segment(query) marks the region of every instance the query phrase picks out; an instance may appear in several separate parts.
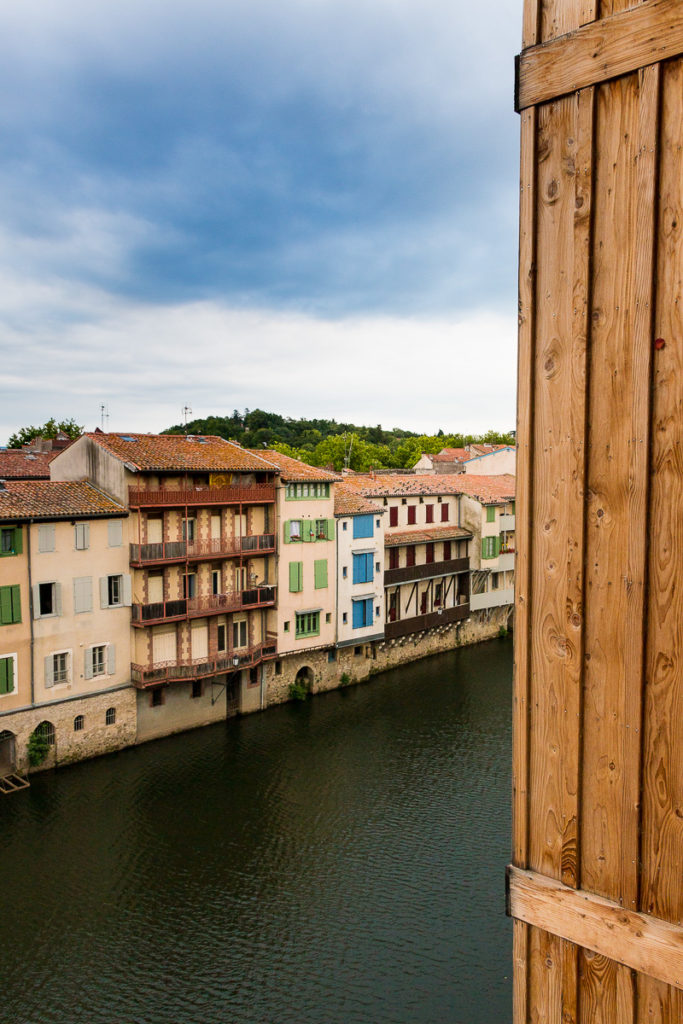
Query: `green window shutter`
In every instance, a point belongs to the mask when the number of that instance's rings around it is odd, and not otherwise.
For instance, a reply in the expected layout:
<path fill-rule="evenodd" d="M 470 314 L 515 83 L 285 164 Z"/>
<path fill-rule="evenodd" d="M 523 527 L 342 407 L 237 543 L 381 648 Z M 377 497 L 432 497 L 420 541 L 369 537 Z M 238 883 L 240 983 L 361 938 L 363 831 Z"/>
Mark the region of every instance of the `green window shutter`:
<path fill-rule="evenodd" d="M 501 540 L 500 536 L 494 537 L 494 546 L 493 557 L 497 557 L 500 553 L 501 544 Z"/>
<path fill-rule="evenodd" d="M 13 622 L 12 613 L 12 588 L 9 586 L 4 586 L 0 588 L 0 624 L 5 625 Z"/>
<path fill-rule="evenodd" d="M 314 521 L 309 519 L 303 519 L 301 523 L 302 540 L 305 542 L 310 542 L 315 539 Z"/>
<path fill-rule="evenodd" d="M 21 554 L 23 550 L 23 531 L 21 526 L 17 526 L 14 530 L 14 550 L 15 554 Z"/>
<path fill-rule="evenodd" d="M 9 588 L 11 592 L 12 616 L 12 623 L 21 623 L 21 610 L 20 585 L 14 585 Z"/>
<path fill-rule="evenodd" d="M 327 559 L 323 559 L 321 560 L 316 560 L 314 564 L 314 570 L 315 588 L 320 589 L 327 588 L 328 582 Z"/>
<path fill-rule="evenodd" d="M 284 539 L 284 543 L 290 543 L 290 521 L 288 520 L 283 523 Z"/>
<path fill-rule="evenodd" d="M 487 506 L 486 510 L 487 516 L 487 522 L 490 523 L 495 522 L 495 513 L 496 511 L 495 506 Z"/>
<path fill-rule="evenodd" d="M 0 658 L 0 694 L 7 694 L 12 692 L 14 688 L 13 673 L 14 675 L 14 667 L 13 658 Z"/>
<path fill-rule="evenodd" d="M 335 519 L 327 519 L 327 540 L 334 540 L 335 536 Z"/>
<path fill-rule="evenodd" d="M 290 592 L 300 592 L 302 588 L 303 562 L 290 562 L 289 567 L 289 588 Z"/>

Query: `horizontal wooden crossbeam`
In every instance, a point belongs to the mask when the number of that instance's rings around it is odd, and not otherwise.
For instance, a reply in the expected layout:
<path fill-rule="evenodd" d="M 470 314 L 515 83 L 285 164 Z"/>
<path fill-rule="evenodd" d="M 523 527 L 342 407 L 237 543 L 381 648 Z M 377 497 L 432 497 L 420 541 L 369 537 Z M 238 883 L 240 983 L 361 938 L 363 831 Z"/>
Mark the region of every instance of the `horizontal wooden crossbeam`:
<path fill-rule="evenodd" d="M 518 112 L 533 105 L 551 100 L 585 87 L 600 83 L 683 53 L 683 3 L 679 0 L 645 0 L 639 6 L 588 24 L 572 32 L 542 44 L 524 50 L 517 60 L 515 108 Z"/>
<path fill-rule="evenodd" d="M 508 866 L 508 912 L 511 917 L 555 935 L 672 986 L 683 989 L 683 927 L 671 924 L 645 914 L 626 909 L 618 904 L 583 890 L 573 889 L 541 874 Z"/>

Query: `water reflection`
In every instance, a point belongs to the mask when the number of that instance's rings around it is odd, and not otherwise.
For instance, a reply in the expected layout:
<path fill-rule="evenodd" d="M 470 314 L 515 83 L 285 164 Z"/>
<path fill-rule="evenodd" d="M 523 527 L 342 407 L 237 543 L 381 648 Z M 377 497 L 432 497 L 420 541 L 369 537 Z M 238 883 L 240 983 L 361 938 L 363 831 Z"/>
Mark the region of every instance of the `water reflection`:
<path fill-rule="evenodd" d="M 503 915 L 503 871 L 508 856 L 511 644 L 498 640 L 397 670 L 362 686 L 166 740 L 35 779 L 29 792 L 3 800 L 0 845 L 5 932 L 2 1022 L 36 1024 L 275 1022 L 286 1024 L 435 1024 L 505 1024 L 510 1018 L 510 927 Z"/>

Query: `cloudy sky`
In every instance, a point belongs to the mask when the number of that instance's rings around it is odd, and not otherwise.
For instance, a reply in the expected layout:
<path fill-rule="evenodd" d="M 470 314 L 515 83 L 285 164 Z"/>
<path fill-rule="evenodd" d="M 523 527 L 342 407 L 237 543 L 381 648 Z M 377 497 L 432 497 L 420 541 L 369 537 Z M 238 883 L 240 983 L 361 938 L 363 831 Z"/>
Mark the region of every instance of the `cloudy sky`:
<path fill-rule="evenodd" d="M 521 34 L 521 0 L 500 0 L 484 7 L 466 0 L 63 0 L 21 0 L 0 7 L 0 444 L 20 425 L 71 416 L 93 430 L 106 403 L 110 430 L 158 430 L 180 421 L 184 404 L 198 416 L 256 407 L 292 416 L 318 416 L 420 430 L 510 428 L 514 423 L 518 121 L 513 111 L 513 61 Z"/>

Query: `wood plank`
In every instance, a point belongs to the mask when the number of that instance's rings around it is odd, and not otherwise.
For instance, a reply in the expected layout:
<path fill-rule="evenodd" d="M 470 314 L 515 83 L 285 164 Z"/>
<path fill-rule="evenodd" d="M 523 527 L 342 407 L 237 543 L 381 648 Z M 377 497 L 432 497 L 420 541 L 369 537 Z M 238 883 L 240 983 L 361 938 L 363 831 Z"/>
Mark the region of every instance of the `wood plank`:
<path fill-rule="evenodd" d="M 683 560 L 683 353 L 680 342 L 683 335 L 683 160 L 683 60 L 668 64 L 663 72 L 660 156 L 657 277 L 657 301 L 654 336 L 664 339 L 664 347 L 654 352 L 651 505 L 652 528 L 648 601 L 648 642 L 644 737 L 642 861 L 642 885 L 640 909 L 676 923 L 683 919 L 683 654 L 683 588 L 680 583 Z"/>
<path fill-rule="evenodd" d="M 577 657 L 566 627 L 567 574 L 569 570 L 567 540 L 570 532 L 568 495 L 575 485 L 573 441 L 568 432 L 567 411 L 572 405 L 574 376 L 573 339 L 573 286 L 577 99 L 568 98 L 538 110 L 537 295 L 534 379 L 534 451 L 532 548 L 530 675 L 529 867 L 555 877 L 561 877 L 567 848 L 575 844 L 575 824 L 565 818 L 568 786 L 566 754 L 573 758 L 565 743 L 565 691 L 567 662 Z"/>
<path fill-rule="evenodd" d="M 508 872 L 510 914 L 513 918 L 534 926 L 534 931 L 540 929 L 679 989 L 683 989 L 683 927 L 669 923 L 640 912 L 626 909 L 615 902 L 582 890 L 576 890 L 544 875 L 510 866 Z"/>
<path fill-rule="evenodd" d="M 527 866 L 528 830 L 528 807 L 529 657 L 529 620 L 532 505 L 533 426 L 533 372 L 534 360 L 536 256 L 536 112 L 532 110 L 523 114 L 521 120 L 521 160 L 519 288 L 518 392 L 517 407 L 517 482 L 516 506 L 519 525 L 516 534 L 517 549 L 515 573 L 515 631 L 513 711 L 513 861 L 520 866 Z"/>
<path fill-rule="evenodd" d="M 638 1010 L 636 1024 L 680 1024 L 683 1019 L 683 992 L 646 976 L 638 975 L 637 980 L 637 1006 Z"/>
<path fill-rule="evenodd" d="M 581 1024 L 634 1024 L 634 990 L 632 973 L 629 969 L 609 958 L 589 950 L 582 949 L 580 953 L 580 990 Z"/>
<path fill-rule="evenodd" d="M 524 0 L 522 32 L 522 48 L 524 49 L 537 44 L 540 40 L 539 32 L 540 30 L 540 0 Z"/>
<path fill-rule="evenodd" d="M 562 1001 L 562 974 L 561 967 L 562 945 L 558 937 L 542 929 L 534 928 L 530 930 L 529 947 L 529 977 L 528 1018 L 529 1024 L 563 1024 L 561 1015 Z"/>
<path fill-rule="evenodd" d="M 521 921 L 513 921 L 513 1024 L 528 1024 L 528 1004 L 527 1000 L 528 980 L 528 947 L 530 927 Z"/>
<path fill-rule="evenodd" d="M 586 7 L 595 7 L 587 0 L 566 0 L 542 0 L 541 7 L 540 27 L 541 35 L 538 41 L 542 43 L 565 35 L 585 23 L 586 15 Z"/>
<path fill-rule="evenodd" d="M 636 356 L 634 337 L 636 298 L 636 166 L 639 108 L 638 77 L 634 75 L 598 88 L 593 255 L 593 278 L 589 414 L 592 442 L 589 450 L 586 552 L 585 645 L 581 831 L 581 887 L 637 909 L 637 879 L 640 736 L 640 695 L 642 691 L 642 616 L 645 573 L 646 478 L 647 394 L 643 406 L 635 392 L 648 385 L 640 376 L 643 359 Z M 642 475 L 630 477 L 636 466 Z M 634 407 L 640 419 L 634 422 Z"/>
<path fill-rule="evenodd" d="M 638 70 L 648 65 L 683 54 L 683 5 L 677 0 L 645 0 L 637 6 L 583 26 L 567 34 L 523 51 L 519 58 L 516 109 L 520 110 Z"/>

